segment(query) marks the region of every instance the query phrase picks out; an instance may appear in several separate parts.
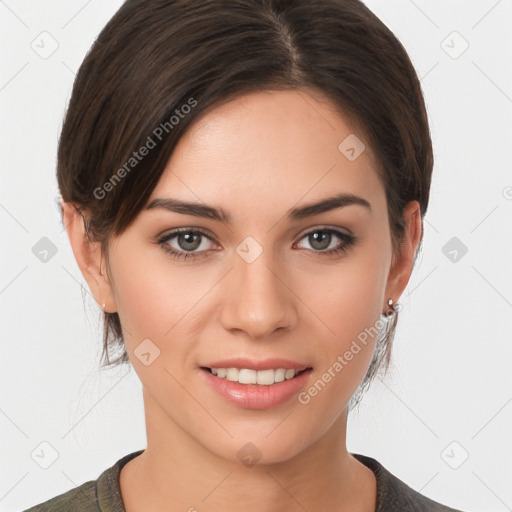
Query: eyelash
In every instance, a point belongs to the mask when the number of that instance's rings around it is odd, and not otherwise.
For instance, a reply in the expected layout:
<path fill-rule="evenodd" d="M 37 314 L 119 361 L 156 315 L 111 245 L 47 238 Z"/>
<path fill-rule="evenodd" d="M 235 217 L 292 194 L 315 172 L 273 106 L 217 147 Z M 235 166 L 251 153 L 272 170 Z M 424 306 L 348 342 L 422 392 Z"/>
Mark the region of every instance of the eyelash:
<path fill-rule="evenodd" d="M 199 234 L 213 241 L 207 232 L 199 228 L 189 229 L 191 228 L 180 228 L 158 239 L 157 242 L 166 253 L 170 254 L 173 259 L 177 260 L 181 260 L 201 258 L 207 256 L 207 251 L 192 252 L 178 251 L 170 247 L 167 242 L 174 238 L 181 233 Z M 300 239 L 301 240 L 314 233 L 320 232 L 334 234 L 343 241 L 343 245 L 334 249 L 319 251 L 313 251 L 315 256 L 334 256 L 346 252 L 356 241 L 356 237 L 334 229 L 328 228 L 318 228 L 304 234 Z"/>

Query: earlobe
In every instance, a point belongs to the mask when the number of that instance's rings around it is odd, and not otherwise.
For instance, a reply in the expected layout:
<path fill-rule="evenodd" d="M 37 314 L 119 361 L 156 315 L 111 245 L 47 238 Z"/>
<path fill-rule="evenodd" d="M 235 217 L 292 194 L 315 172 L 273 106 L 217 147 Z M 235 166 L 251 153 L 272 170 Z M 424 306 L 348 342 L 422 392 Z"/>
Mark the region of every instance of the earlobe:
<path fill-rule="evenodd" d="M 63 220 L 73 252 L 74 256 L 81 271 L 96 301 L 105 312 L 108 312 L 112 307 L 115 311 L 115 304 L 113 300 L 111 286 L 105 271 L 101 267 L 103 260 L 101 252 L 101 247 L 99 242 L 91 242 L 87 239 L 83 215 L 74 203 L 62 202 L 62 208 Z"/>

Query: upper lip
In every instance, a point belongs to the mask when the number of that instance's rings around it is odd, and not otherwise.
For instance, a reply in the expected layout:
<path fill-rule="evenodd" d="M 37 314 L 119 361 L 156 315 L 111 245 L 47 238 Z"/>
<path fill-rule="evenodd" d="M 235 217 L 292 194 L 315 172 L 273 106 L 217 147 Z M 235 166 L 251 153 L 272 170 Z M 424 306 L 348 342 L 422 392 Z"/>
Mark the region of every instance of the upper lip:
<path fill-rule="evenodd" d="M 310 365 L 281 358 L 271 358 L 263 360 L 257 360 L 241 357 L 243 358 L 236 358 L 220 360 L 202 365 L 203 367 L 212 368 L 227 368 L 250 369 L 258 371 L 263 370 L 284 368 L 285 369 L 294 369 L 297 371 L 301 371 L 310 367 Z"/>

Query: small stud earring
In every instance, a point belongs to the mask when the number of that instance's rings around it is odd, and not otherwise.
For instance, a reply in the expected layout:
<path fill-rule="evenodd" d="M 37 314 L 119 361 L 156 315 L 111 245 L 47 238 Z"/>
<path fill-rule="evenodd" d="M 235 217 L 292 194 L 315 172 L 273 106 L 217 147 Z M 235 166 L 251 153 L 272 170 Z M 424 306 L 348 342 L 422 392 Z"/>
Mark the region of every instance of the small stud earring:
<path fill-rule="evenodd" d="M 398 303 L 394 303 L 392 299 L 388 299 L 388 309 L 382 314 L 386 317 L 390 317 L 396 314 L 397 314 L 398 311 L 400 307 Z"/>

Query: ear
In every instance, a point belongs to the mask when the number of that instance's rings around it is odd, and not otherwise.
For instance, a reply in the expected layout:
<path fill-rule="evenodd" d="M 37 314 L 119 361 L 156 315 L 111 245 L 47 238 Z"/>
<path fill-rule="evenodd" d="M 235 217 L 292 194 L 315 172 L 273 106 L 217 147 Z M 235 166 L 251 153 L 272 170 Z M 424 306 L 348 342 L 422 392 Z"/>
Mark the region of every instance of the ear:
<path fill-rule="evenodd" d="M 391 298 L 396 303 L 404 290 L 410 278 L 413 268 L 417 249 L 422 238 L 423 226 L 421 215 L 420 206 L 417 201 L 411 201 L 405 207 L 403 211 L 403 217 L 406 223 L 403 238 L 400 244 L 400 248 L 398 256 L 394 256 L 393 261 L 388 277 L 386 288 L 384 311 L 388 308 L 387 304 L 387 300 Z"/>
<path fill-rule="evenodd" d="M 96 301 L 102 307 L 104 302 L 106 307 L 101 309 L 106 312 L 116 312 L 116 307 L 111 285 L 106 272 L 105 259 L 101 253 L 101 247 L 99 242 L 91 242 L 87 239 L 85 230 L 84 219 L 82 215 L 74 203 L 61 202 L 63 221 L 68 235 L 75 259 Z"/>

